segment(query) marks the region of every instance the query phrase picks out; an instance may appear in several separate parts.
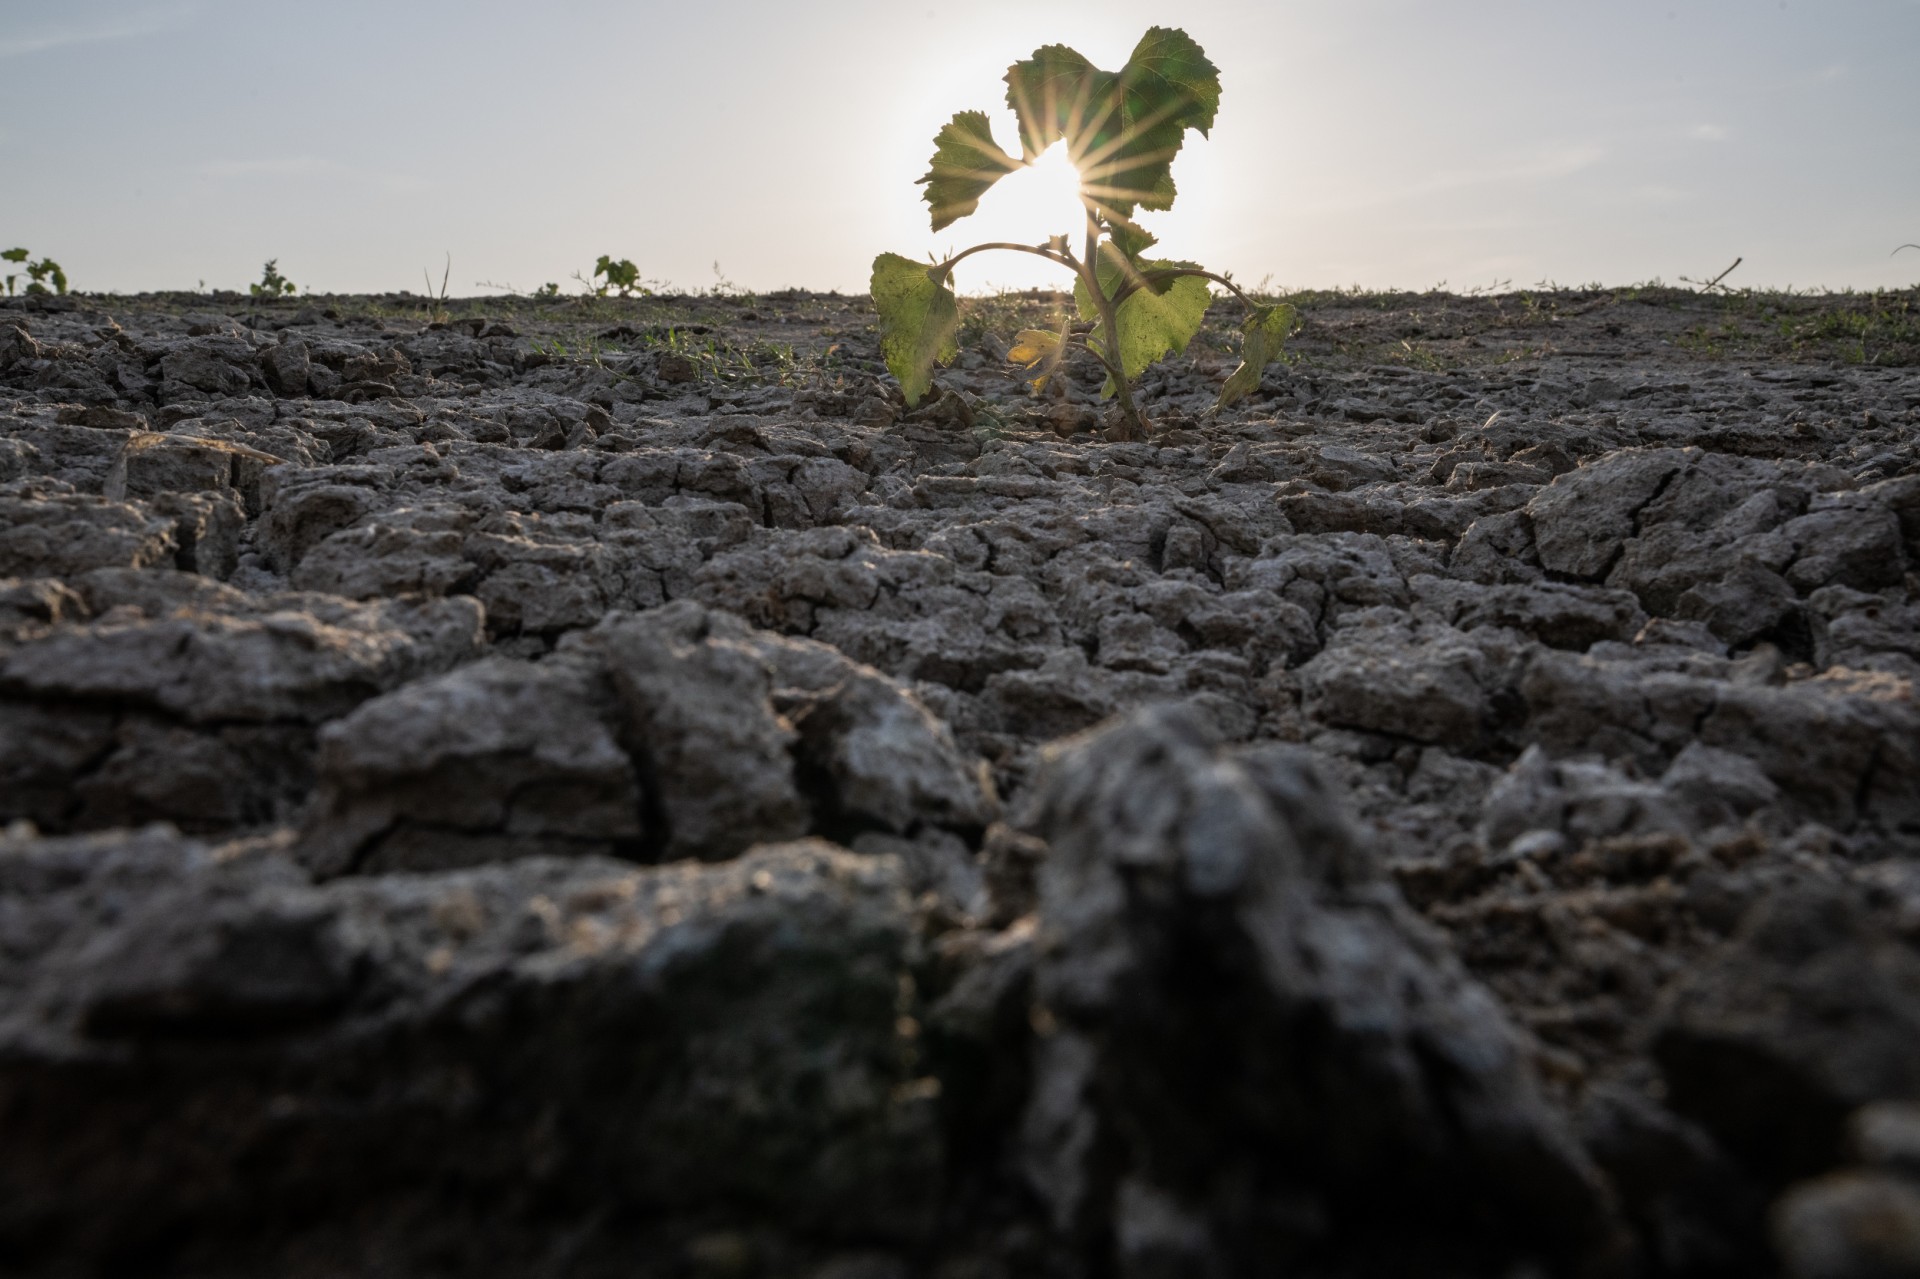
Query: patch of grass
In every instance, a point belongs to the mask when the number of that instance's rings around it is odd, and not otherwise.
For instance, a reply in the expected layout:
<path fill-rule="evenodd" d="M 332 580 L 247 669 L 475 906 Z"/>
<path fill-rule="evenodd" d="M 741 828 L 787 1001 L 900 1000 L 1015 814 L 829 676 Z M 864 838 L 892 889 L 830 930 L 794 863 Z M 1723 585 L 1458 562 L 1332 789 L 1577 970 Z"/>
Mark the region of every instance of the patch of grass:
<path fill-rule="evenodd" d="M 1844 362 L 1867 365 L 1908 366 L 1920 364 L 1920 313 L 1913 290 L 1901 293 L 1879 292 L 1848 299 L 1842 304 L 1803 318 L 1783 317 L 1780 323 L 1782 336 L 1797 350 L 1825 348 Z"/>
<path fill-rule="evenodd" d="M 1029 290 L 1003 290 L 996 293 L 961 297 L 958 302 L 960 345 L 970 349 L 982 348 L 989 336 L 996 339 L 1003 350 L 1023 330 L 1039 328 L 1058 329 L 1071 299 L 1063 293 L 1033 289 Z"/>
<path fill-rule="evenodd" d="M 798 388 L 820 386 L 842 375 L 850 365 L 842 343 L 832 341 L 821 350 L 804 349 L 794 342 L 738 339 L 708 323 L 660 305 L 657 323 L 634 325 L 632 315 L 609 335 L 576 329 L 533 340 L 533 348 L 553 363 L 596 368 L 622 380 L 633 376 L 619 357 L 650 350 L 686 361 L 697 383 L 730 387 L 758 385 Z"/>
<path fill-rule="evenodd" d="M 1693 325 L 1675 341 L 1685 349 L 1713 358 L 1763 356 L 1888 367 L 1920 365 L 1920 290 L 1879 290 L 1868 292 L 1803 293 L 1787 291 L 1732 291 L 1714 296 L 1706 314 L 1714 318 Z"/>
<path fill-rule="evenodd" d="M 1403 338 L 1399 344 L 1403 353 L 1391 357 L 1394 362 L 1426 372 L 1442 372 L 1452 366 L 1429 348 L 1423 345 L 1417 345 Z"/>

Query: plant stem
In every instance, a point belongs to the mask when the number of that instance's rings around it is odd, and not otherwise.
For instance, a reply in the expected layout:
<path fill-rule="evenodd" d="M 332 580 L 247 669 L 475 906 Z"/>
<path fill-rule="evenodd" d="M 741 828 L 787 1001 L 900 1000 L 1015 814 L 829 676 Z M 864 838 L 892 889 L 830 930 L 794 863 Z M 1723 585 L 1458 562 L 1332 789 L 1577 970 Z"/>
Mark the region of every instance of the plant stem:
<path fill-rule="evenodd" d="M 1079 272 L 1099 311 L 1106 353 L 1097 352 L 1113 383 L 1129 439 L 1143 441 L 1148 438 L 1147 427 L 1132 397 L 1119 348 L 1116 302 L 1105 294 L 1098 279 L 1097 263 L 1100 229 L 1092 204 L 1088 202 L 1086 221 L 1086 244 L 1084 260 L 1079 264 Z"/>
<path fill-rule="evenodd" d="M 1039 246 L 1008 242 L 990 242 L 971 246 L 937 265 L 944 275 L 961 261 L 976 253 L 989 250 L 1015 251 L 1041 257 L 1067 267 L 1078 275 L 1095 301 L 1111 353 L 1085 347 L 1105 368 L 1116 389 L 1117 399 L 1131 439 L 1147 439 L 1147 426 L 1132 397 L 1124 367 L 1117 355 L 1118 335 L 1115 300 L 1107 297 L 1100 285 L 1094 263 L 1100 240 L 1099 224 L 1090 207 L 1087 216 L 1086 260 L 1077 260 L 1070 254 Z"/>
<path fill-rule="evenodd" d="M 990 250 L 1009 250 L 1039 256 L 1073 270 L 1097 300 L 1107 333 L 1115 333 L 1111 304 L 1101 293 L 1095 274 L 1088 265 L 1077 260 L 1071 254 L 1037 246 L 1008 242 L 990 242 L 969 247 L 938 265 L 943 273 L 974 253 Z M 1140 438 L 1145 439 L 1145 426 L 1131 398 L 1122 366 L 1100 350 L 1084 346 L 1105 368 L 1118 389 L 1121 407 L 1131 430 Z M 1090 251 L 1097 246 L 1097 230 L 1090 217 L 1088 242 Z"/>
<path fill-rule="evenodd" d="M 964 259 L 978 252 L 989 250 L 1002 250 L 1022 252 L 1042 257 L 1075 270 L 1078 266 L 1071 255 L 1062 254 L 1050 249 L 1038 246 L 1008 242 L 991 242 L 971 246 L 938 265 L 944 273 Z"/>
<path fill-rule="evenodd" d="M 1223 286 L 1231 291 L 1246 305 L 1250 307 L 1257 305 L 1236 285 L 1226 277 L 1199 268 L 1164 268 L 1143 273 L 1138 282 L 1131 282 L 1120 291 L 1115 300 L 1122 300 L 1140 287 L 1184 277 L 1203 278 Z"/>

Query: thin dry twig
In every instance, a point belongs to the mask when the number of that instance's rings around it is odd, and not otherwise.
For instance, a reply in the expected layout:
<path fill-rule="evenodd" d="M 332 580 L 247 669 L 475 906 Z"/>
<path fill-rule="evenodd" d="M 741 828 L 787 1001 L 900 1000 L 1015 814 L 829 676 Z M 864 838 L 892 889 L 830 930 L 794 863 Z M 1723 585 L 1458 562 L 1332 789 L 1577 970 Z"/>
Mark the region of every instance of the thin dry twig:
<path fill-rule="evenodd" d="M 1725 287 L 1721 283 L 1726 277 L 1744 261 L 1744 256 L 1737 257 L 1732 264 L 1711 280 L 1702 282 L 1685 276 L 1679 277 L 1682 282 L 1695 285 L 1703 292 L 1711 291 L 1717 287 Z"/>

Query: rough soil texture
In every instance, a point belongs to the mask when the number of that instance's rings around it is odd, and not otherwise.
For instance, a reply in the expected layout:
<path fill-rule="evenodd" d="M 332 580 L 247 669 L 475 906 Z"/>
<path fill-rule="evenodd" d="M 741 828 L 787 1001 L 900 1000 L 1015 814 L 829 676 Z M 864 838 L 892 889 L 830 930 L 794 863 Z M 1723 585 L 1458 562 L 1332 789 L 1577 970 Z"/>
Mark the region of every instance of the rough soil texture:
<path fill-rule="evenodd" d="M 1142 382 L 1152 442 L 1108 442 L 1088 369 L 1031 398 L 997 360 L 1037 298 L 972 303 L 960 363 L 913 413 L 880 371 L 867 303 L 829 295 L 457 303 L 435 315 L 418 299 L 28 299 L 0 303 L 0 823 L 0 1269 L 19 1274 L 1161 1279 L 1176 1276 L 1859 1276 L 1920 1274 L 1920 338 L 1912 297 L 1763 299 L 1566 291 L 1490 298 L 1322 295 L 1254 400 L 1210 417 L 1235 316 Z"/>

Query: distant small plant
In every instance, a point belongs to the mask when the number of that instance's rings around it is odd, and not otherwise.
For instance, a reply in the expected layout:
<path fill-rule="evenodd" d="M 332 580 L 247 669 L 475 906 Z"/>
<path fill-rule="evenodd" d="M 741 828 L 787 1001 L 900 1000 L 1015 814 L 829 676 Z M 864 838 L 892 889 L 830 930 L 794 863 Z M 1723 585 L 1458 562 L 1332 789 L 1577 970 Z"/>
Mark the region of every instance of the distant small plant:
<path fill-rule="evenodd" d="M 637 266 L 630 260 L 614 260 L 604 253 L 598 258 L 593 274 L 595 280 L 605 280 L 594 289 L 596 296 L 606 297 L 610 291 L 616 291 L 619 297 L 652 296 L 653 290 L 640 283 Z"/>
<path fill-rule="evenodd" d="M 26 295 L 66 294 L 68 290 L 67 277 L 58 263 L 46 256 L 30 262 L 30 251 L 24 248 L 14 248 L 0 253 L 0 260 L 22 265 L 29 280 L 24 290 Z M 5 277 L 5 291 L 8 296 L 15 296 L 18 274 L 9 273 Z"/>
<path fill-rule="evenodd" d="M 297 286 L 282 276 L 277 269 L 277 260 L 269 260 L 264 264 L 262 279 L 258 282 L 249 286 L 250 295 L 256 298 L 291 295 L 297 292 Z"/>
<path fill-rule="evenodd" d="M 537 298 L 544 298 L 549 299 L 558 297 L 560 293 L 560 285 L 556 282 L 546 282 L 530 296 Z"/>
<path fill-rule="evenodd" d="M 441 285 L 436 293 L 431 282 L 430 272 L 423 266 L 423 278 L 426 284 L 429 307 L 429 318 L 432 323 L 446 323 L 450 316 L 447 304 L 450 276 L 450 252 L 447 252 Z"/>
<path fill-rule="evenodd" d="M 1127 436 L 1144 439 L 1147 429 L 1131 394 L 1131 380 L 1164 355 L 1183 352 L 1199 329 L 1212 299 L 1209 283 L 1230 289 L 1248 309 L 1242 328 L 1242 362 L 1220 391 L 1219 408 L 1256 391 L 1263 371 L 1298 321 L 1292 306 L 1259 304 L 1229 279 L 1188 262 L 1145 258 L 1157 238 L 1132 221 L 1136 210 L 1167 210 L 1176 196 L 1170 168 L 1190 128 L 1206 137 L 1221 97 L 1217 68 L 1182 30 L 1157 27 L 1148 30 L 1119 73 L 1103 71 L 1066 45 L 1044 46 L 1006 72 L 1007 102 L 1017 117 L 1023 158 L 1017 160 L 997 145 L 985 112 L 960 111 L 938 132 L 929 172 L 920 179 L 935 232 L 973 213 L 988 188 L 1062 141 L 1078 175 L 1084 215 L 1084 248 L 1076 257 L 1068 235 L 1054 234 L 1041 244 L 983 243 L 927 265 L 887 252 L 874 260 L 870 291 L 881 322 L 883 356 L 911 406 L 927 393 L 934 367 L 957 355 L 958 302 L 950 280 L 955 265 L 975 253 L 997 248 L 1039 256 L 1074 272 L 1076 311 L 1088 330 L 1076 333 L 1069 313 L 1057 331 L 1029 330 L 1020 333 L 1008 356 L 1037 388 L 1054 375 L 1069 348 L 1089 351 L 1108 372 L 1102 396 L 1117 396 Z"/>

